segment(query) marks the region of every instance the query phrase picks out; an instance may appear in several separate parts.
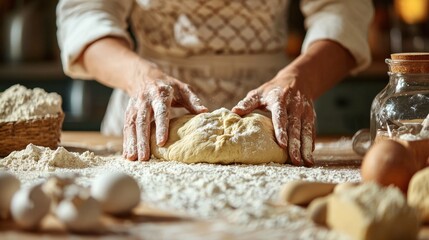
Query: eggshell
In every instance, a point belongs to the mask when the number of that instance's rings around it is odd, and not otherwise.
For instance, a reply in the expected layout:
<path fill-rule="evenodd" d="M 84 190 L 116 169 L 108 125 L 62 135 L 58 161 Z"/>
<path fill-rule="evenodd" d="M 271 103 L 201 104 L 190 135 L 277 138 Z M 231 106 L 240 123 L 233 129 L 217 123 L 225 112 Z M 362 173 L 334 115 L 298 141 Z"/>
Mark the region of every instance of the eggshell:
<path fill-rule="evenodd" d="M 70 230 L 80 232 L 88 232 L 93 231 L 96 226 L 98 225 L 101 214 L 101 208 L 99 202 L 89 195 L 81 192 L 76 192 L 72 196 L 68 196 L 59 203 L 57 209 L 56 207 L 55 213 L 59 220 Z"/>
<path fill-rule="evenodd" d="M 42 189 L 47 195 L 51 200 L 52 206 L 53 210 L 64 197 L 64 193 L 66 188 L 71 185 L 73 185 L 75 181 L 76 175 L 72 174 L 62 173 L 64 174 L 59 174 L 51 176 L 47 181 L 43 184 Z"/>
<path fill-rule="evenodd" d="M 14 195 L 11 204 L 11 213 L 14 220 L 17 224 L 23 228 L 29 229 L 34 228 L 39 225 L 41 221 L 48 213 L 50 209 L 50 200 L 48 196 L 42 191 L 40 184 L 30 187 L 22 188 Z"/>
<path fill-rule="evenodd" d="M 8 172 L 4 171 L 0 171 L 0 219 L 5 219 L 9 217 L 10 208 L 10 204 L 14 194 L 19 190 L 20 186 L 20 181 L 12 174 Z"/>
<path fill-rule="evenodd" d="M 140 203 L 140 189 L 138 184 L 135 179 L 128 175 L 124 173 L 118 172 L 111 173 L 103 174 L 96 178 L 92 184 L 91 189 L 91 194 L 95 199 L 99 201 L 101 205 L 104 212 L 112 214 L 124 214 L 129 212 Z"/>
<path fill-rule="evenodd" d="M 414 173 L 418 170 L 412 155 L 408 149 L 397 141 L 391 140 L 381 140 L 383 141 L 376 142 L 369 150 L 364 157 L 361 167 L 361 175 L 364 182 L 373 181 L 378 183 L 384 186 L 393 185 L 399 188 L 405 195 L 407 191 L 409 182 Z"/>

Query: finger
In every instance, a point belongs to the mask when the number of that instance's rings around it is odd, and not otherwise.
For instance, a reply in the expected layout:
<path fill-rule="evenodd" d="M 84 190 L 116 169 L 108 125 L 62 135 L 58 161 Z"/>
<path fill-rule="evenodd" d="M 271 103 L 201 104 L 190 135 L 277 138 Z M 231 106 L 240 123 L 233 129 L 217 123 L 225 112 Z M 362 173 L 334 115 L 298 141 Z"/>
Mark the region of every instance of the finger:
<path fill-rule="evenodd" d="M 152 101 L 152 108 L 154 112 L 154 116 L 156 128 L 156 140 L 158 146 L 163 146 L 166 142 L 168 138 L 169 120 L 169 109 L 170 109 L 173 97 L 173 87 L 165 85 L 159 88 L 159 94 L 156 98 L 156 100 Z"/>
<path fill-rule="evenodd" d="M 146 101 L 141 104 L 139 104 L 139 107 L 136 119 L 136 127 L 137 143 L 138 159 L 144 161 L 149 159 L 150 157 L 150 126 L 151 116 L 152 110 L 149 103 Z"/>
<path fill-rule="evenodd" d="M 251 113 L 254 110 L 261 106 L 260 96 L 259 92 L 256 90 L 251 90 L 244 99 L 239 102 L 236 106 L 232 108 L 232 112 L 233 112 L 241 116 L 244 115 Z"/>
<path fill-rule="evenodd" d="M 182 103 L 183 107 L 184 107 L 190 112 L 194 114 L 206 112 L 208 111 L 208 108 L 204 106 L 201 102 L 201 101 L 197 96 L 191 89 L 189 85 L 186 84 L 181 88 L 180 93 L 180 97 L 183 102 Z"/>
<path fill-rule="evenodd" d="M 301 117 L 303 109 L 301 98 L 299 93 L 291 98 L 288 102 L 289 113 L 288 128 L 288 137 L 289 135 L 288 144 L 289 156 L 290 156 L 292 164 L 300 166 L 304 164 L 301 158 Z"/>
<path fill-rule="evenodd" d="M 287 114 L 288 116 L 285 96 L 282 92 L 281 94 L 276 95 L 276 98 L 272 97 L 270 102 L 267 103 L 267 110 L 271 111 L 273 125 L 276 138 L 276 139 L 278 143 L 282 148 L 286 149 L 288 145 L 288 135 L 287 131 L 288 121 Z"/>
<path fill-rule="evenodd" d="M 137 110 L 134 108 L 135 100 L 130 98 L 127 108 L 125 116 L 125 121 L 123 129 L 123 134 L 124 138 L 123 145 L 123 155 L 125 159 L 132 160 L 132 161 L 137 160 L 138 154 L 137 147 L 136 124 Z"/>
<path fill-rule="evenodd" d="M 314 110 L 313 105 L 310 101 L 304 100 L 303 105 L 304 105 L 304 109 L 302 117 L 301 141 L 302 144 L 301 149 L 302 156 L 305 166 L 314 166 L 313 152 L 314 148 L 315 130 L 315 114 Z"/>

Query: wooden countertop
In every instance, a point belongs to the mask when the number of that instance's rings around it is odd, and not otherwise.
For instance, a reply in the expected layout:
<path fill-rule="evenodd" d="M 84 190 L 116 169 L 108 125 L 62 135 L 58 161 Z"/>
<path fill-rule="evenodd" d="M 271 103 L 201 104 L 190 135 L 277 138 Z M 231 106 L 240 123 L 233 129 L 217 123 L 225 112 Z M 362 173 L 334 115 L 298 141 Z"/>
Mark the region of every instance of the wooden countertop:
<path fill-rule="evenodd" d="M 314 154 L 316 165 L 360 165 L 362 157 L 353 151 L 351 145 L 351 137 L 329 137 L 325 136 L 316 138 L 316 147 Z M 62 145 L 71 150 L 78 151 L 90 150 L 95 152 L 96 154 L 103 155 L 122 152 L 122 137 L 112 136 L 106 136 L 96 132 L 68 131 L 62 133 L 61 138 L 61 145 Z"/>
<path fill-rule="evenodd" d="M 102 151 L 106 151 L 106 153 L 113 152 L 118 152 L 122 151 L 122 137 L 114 136 L 109 136 L 103 135 L 99 132 L 87 131 L 66 131 L 61 133 L 61 145 L 68 147 L 73 147 L 77 149 L 82 148 L 82 150 L 86 149 L 93 150 L 101 152 Z"/>
<path fill-rule="evenodd" d="M 71 144 L 94 147 L 101 146 L 106 146 L 110 144 L 115 144 L 119 145 L 122 144 L 122 137 L 114 136 L 109 136 L 103 135 L 99 132 L 89 131 L 64 131 L 61 135 L 61 142 L 67 144 Z"/>
<path fill-rule="evenodd" d="M 122 218 L 104 217 L 101 222 L 102 226 L 97 230 L 95 234 L 72 234 L 68 232 L 57 222 L 53 216 L 49 216 L 45 218 L 42 224 L 41 229 L 36 232 L 25 232 L 18 229 L 13 223 L 0 220 L 0 239 L 68 239 L 71 237 L 74 239 L 93 239 L 97 238 L 130 239 L 136 239 L 126 234 L 125 227 L 146 223 L 158 226 L 156 231 L 151 234 L 158 234 L 168 229 L 175 229 L 179 235 L 174 236 L 180 236 L 186 232 L 183 236 L 196 238 L 229 239 L 236 239 L 236 235 L 230 235 L 230 233 L 222 232 L 216 233 L 216 228 L 211 222 L 198 220 L 163 211 L 141 204 L 135 210 L 132 215 L 127 218 Z M 317 165 L 334 164 L 359 166 L 362 157 L 356 154 L 351 150 L 350 138 L 342 137 L 321 137 L 316 140 L 316 149 L 314 154 Z M 122 137 L 103 136 L 98 132 L 63 132 L 61 138 L 61 146 L 75 150 L 90 150 L 102 154 L 120 153 L 122 148 Z M 240 235 L 240 239 L 250 239 L 267 233 L 262 231 L 246 232 Z M 429 239 L 429 229 L 423 228 L 418 239 Z M 190 233 L 199 232 L 195 236 L 185 235 Z M 138 227 L 132 231 L 144 231 Z"/>

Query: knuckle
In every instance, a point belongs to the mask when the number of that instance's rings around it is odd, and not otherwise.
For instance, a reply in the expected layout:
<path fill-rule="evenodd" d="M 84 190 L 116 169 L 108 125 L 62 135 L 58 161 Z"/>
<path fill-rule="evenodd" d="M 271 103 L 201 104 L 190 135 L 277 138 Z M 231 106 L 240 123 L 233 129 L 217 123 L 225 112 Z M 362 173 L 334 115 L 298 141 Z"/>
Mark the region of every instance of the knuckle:
<path fill-rule="evenodd" d="M 132 110 L 133 109 L 135 105 L 137 100 L 135 99 L 137 98 L 130 98 L 127 105 L 127 112 Z"/>
<path fill-rule="evenodd" d="M 158 96 L 162 98 L 167 98 L 171 96 L 174 90 L 172 89 L 174 88 L 169 85 L 162 85 L 158 87 L 157 90 L 156 96 Z"/>
<path fill-rule="evenodd" d="M 135 121 L 133 120 L 127 120 L 129 121 L 125 121 L 123 129 L 123 131 L 126 131 L 130 129 L 134 126 L 135 126 Z"/>
<path fill-rule="evenodd" d="M 289 123 L 294 125 L 300 122 L 299 118 L 296 116 L 291 115 L 288 117 L 288 121 Z"/>
<path fill-rule="evenodd" d="M 304 134 L 308 134 L 312 132 L 313 127 L 311 123 L 305 123 L 303 126 L 303 132 Z"/>
<path fill-rule="evenodd" d="M 124 129 L 128 129 L 128 127 L 132 127 L 134 125 L 136 117 L 136 112 L 134 111 L 132 112 L 127 112 L 125 118 L 124 125 Z"/>
<path fill-rule="evenodd" d="M 145 122 L 146 116 L 144 115 L 139 115 L 141 116 L 137 117 L 134 125 L 141 126 L 146 126 L 146 120 Z"/>
<path fill-rule="evenodd" d="M 194 90 L 193 90 L 192 86 L 188 85 L 190 84 L 182 83 L 182 87 L 181 85 L 180 90 L 185 96 L 195 96 Z"/>
<path fill-rule="evenodd" d="M 258 98 L 260 94 L 258 90 L 256 89 L 254 89 L 248 92 L 250 93 L 247 94 L 247 98 Z"/>
<path fill-rule="evenodd" d="M 168 111 L 165 109 L 161 109 L 159 110 L 154 112 L 155 117 L 154 115 L 156 121 L 158 122 L 162 122 L 166 121 L 168 115 Z"/>
<path fill-rule="evenodd" d="M 192 92 L 192 89 L 190 85 L 185 83 L 182 83 L 182 88 L 183 90 L 188 92 Z"/>

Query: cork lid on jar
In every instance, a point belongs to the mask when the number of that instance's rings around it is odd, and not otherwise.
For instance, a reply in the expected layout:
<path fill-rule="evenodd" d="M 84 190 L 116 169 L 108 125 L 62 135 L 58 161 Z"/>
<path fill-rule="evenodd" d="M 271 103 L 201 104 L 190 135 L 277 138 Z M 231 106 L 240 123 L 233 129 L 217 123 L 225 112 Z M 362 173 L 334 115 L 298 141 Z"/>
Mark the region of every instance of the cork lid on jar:
<path fill-rule="evenodd" d="M 411 53 L 395 53 L 391 54 L 391 59 L 394 60 L 429 60 L 429 51 L 428 53 L 424 52 L 413 52 Z"/>
<path fill-rule="evenodd" d="M 395 53 L 391 54 L 391 59 L 386 60 L 386 62 L 389 66 L 389 71 L 393 73 L 412 73 L 416 74 L 423 73 L 429 73 L 429 52 L 413 52 L 409 53 Z"/>

